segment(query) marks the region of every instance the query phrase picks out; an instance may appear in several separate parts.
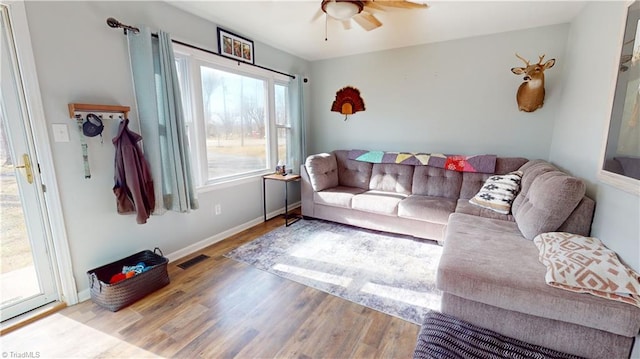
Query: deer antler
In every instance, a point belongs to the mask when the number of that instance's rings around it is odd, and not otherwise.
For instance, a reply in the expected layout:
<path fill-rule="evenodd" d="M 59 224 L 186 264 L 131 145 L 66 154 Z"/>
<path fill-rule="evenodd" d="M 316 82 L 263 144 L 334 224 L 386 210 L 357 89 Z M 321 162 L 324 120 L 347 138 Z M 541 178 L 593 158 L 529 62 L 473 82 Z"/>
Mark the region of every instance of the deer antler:
<path fill-rule="evenodd" d="M 527 60 L 516 53 L 516 55 L 515 53 L 516 57 L 523 61 L 527 67 L 530 65 L 528 60 Z"/>
<path fill-rule="evenodd" d="M 542 54 L 544 55 L 539 56 L 539 60 L 538 64 L 542 64 L 542 61 L 546 55 L 547 54 Z"/>

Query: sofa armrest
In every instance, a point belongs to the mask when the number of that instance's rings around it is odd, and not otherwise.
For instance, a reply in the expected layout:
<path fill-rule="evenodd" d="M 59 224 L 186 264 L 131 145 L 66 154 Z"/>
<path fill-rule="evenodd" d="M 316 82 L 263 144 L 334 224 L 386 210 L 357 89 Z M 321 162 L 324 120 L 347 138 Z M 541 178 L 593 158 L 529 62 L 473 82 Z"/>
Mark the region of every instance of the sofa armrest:
<path fill-rule="evenodd" d="M 301 181 L 301 197 L 302 215 L 308 217 L 314 217 L 314 202 L 313 195 L 314 191 L 311 185 L 310 178 L 305 165 L 302 164 L 300 169 Z"/>
<path fill-rule="evenodd" d="M 321 191 L 328 188 L 336 187 L 339 185 L 337 161 L 334 154 L 324 153 L 308 156 L 305 162 L 306 170 L 312 187 L 314 191 Z"/>

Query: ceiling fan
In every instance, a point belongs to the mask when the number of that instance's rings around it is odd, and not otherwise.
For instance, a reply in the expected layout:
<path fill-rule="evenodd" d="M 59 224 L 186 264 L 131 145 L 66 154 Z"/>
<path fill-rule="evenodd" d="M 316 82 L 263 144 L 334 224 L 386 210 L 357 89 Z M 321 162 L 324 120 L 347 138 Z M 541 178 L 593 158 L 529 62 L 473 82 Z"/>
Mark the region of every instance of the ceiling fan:
<path fill-rule="evenodd" d="M 371 12 L 377 10 L 384 11 L 386 7 L 406 9 L 424 9 L 428 7 L 426 4 L 418 3 L 406 0 L 368 0 L 363 1 L 345 0 L 322 0 L 321 6 L 313 20 L 315 20 L 324 14 L 329 17 L 334 19 L 340 21 L 345 29 L 350 29 L 352 19 L 366 31 L 371 31 L 383 25 Z"/>

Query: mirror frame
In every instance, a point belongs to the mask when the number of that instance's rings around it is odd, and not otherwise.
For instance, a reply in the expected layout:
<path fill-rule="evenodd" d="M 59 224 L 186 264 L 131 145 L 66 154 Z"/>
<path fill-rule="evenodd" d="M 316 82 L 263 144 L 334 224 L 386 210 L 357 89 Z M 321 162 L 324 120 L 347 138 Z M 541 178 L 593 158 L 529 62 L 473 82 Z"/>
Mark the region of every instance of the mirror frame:
<path fill-rule="evenodd" d="M 610 114 L 605 133 L 601 150 L 600 165 L 597 176 L 600 181 L 613 186 L 627 192 L 640 196 L 640 180 L 609 171 L 604 169 L 606 158 L 606 150 L 610 135 L 611 124 L 615 121 L 622 119 L 614 119 L 614 107 L 616 95 L 617 84 L 620 80 L 619 76 L 620 68 L 620 62 L 622 58 L 622 52 L 629 14 L 631 7 L 635 3 L 640 4 L 640 0 L 630 1 L 626 6 L 626 10 L 621 29 L 619 45 L 620 52 L 616 63 L 614 80 L 612 86 L 610 104 Z"/>

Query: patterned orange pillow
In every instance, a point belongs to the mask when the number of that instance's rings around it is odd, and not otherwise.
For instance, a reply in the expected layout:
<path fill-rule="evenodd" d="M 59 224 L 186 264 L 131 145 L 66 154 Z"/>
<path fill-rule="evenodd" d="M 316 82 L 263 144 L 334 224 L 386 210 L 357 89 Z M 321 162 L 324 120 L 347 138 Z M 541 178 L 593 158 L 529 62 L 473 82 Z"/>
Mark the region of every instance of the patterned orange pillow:
<path fill-rule="evenodd" d="M 544 279 L 551 286 L 575 292 L 591 294 L 600 297 L 630 304 L 640 307 L 640 275 L 620 262 L 616 253 L 606 248 L 600 240 L 594 237 L 587 237 L 565 232 L 549 232 L 538 235 L 533 240 L 539 250 L 539 260 L 548 268 Z"/>

